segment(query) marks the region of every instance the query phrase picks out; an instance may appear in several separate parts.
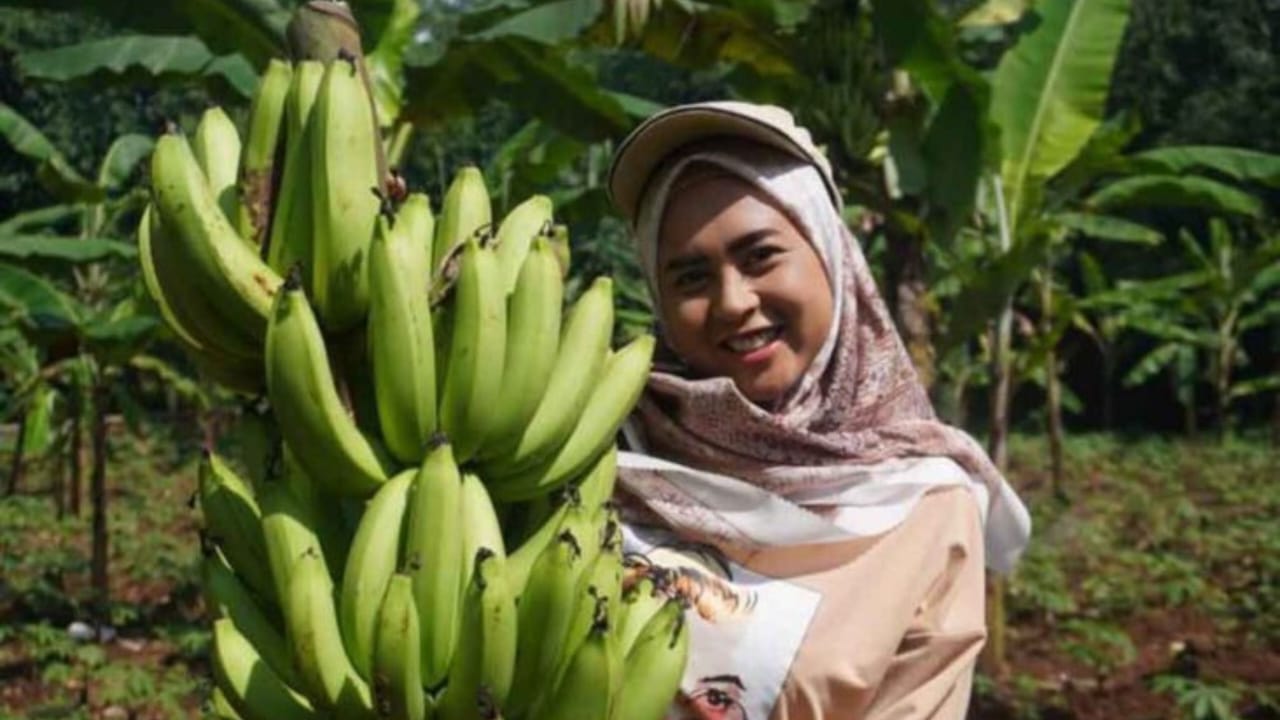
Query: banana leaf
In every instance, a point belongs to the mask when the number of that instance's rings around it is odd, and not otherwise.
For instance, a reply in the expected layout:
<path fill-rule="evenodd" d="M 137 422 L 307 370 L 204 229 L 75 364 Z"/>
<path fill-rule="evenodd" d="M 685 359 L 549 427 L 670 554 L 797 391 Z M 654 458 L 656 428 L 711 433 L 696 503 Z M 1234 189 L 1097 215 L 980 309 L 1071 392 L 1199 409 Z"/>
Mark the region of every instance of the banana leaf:
<path fill-rule="evenodd" d="M 60 204 L 37 209 L 21 212 L 4 219 L 0 224 L 0 236 L 19 234 L 31 229 L 46 229 L 77 217 L 82 213 L 83 208 L 75 204 Z"/>
<path fill-rule="evenodd" d="M 157 80 L 186 82 L 198 81 L 217 95 L 249 99 L 258 80 L 255 70 L 241 55 L 216 56 L 200 38 L 184 36 L 125 35 L 52 49 L 21 53 L 18 57 L 19 66 L 28 77 L 59 82 L 78 80 L 97 82 L 115 81 L 144 84 Z"/>
<path fill-rule="evenodd" d="M 1256 182 L 1272 187 L 1280 187 L 1280 156 L 1248 149 L 1216 146 L 1174 146 L 1145 151 L 1134 155 L 1133 159 L 1143 171 L 1154 173 L 1179 174 L 1210 171 L 1239 182 Z"/>
<path fill-rule="evenodd" d="M 149 156 L 154 145 L 153 138 L 139 134 L 127 134 L 119 137 L 111 144 L 100 166 L 97 182 L 100 187 L 109 192 L 114 192 L 122 189 L 144 159 Z"/>
<path fill-rule="evenodd" d="M 1102 120 L 1112 72 L 1129 15 L 1129 0 L 1056 0 L 1037 4 L 1040 23 L 1004 55 L 995 73 L 990 111 L 1001 132 L 1003 178 L 1011 223 L 1016 227 L 1027 203 L 1026 192 L 1029 183 L 1048 179 L 1066 167 L 1084 147 Z"/>
<path fill-rule="evenodd" d="M 477 17 L 468 22 L 464 19 L 465 38 L 475 41 L 494 40 L 505 37 L 518 37 L 544 44 L 551 45 L 576 38 L 596 21 L 605 8 L 602 0 L 558 0 L 541 4 L 516 13 L 502 12 L 498 21 L 483 27 L 478 26 L 482 20 Z"/>
<path fill-rule="evenodd" d="M 12 264 L 0 263 L 0 314 L 13 314 L 22 326 L 40 331 L 63 332 L 79 328 L 86 311 L 75 299 L 60 290 L 44 278 Z"/>
<path fill-rule="evenodd" d="M 355 5 L 354 11 L 363 28 L 370 37 L 376 38 L 367 54 L 366 62 L 379 119 L 384 126 L 390 126 L 399 118 L 403 105 L 405 55 L 413 41 L 421 9 L 415 0 L 366 0 Z M 372 12 L 373 18 L 366 19 Z"/>
<path fill-rule="evenodd" d="M 1147 226 L 1121 218 L 1092 213 L 1062 212 L 1049 216 L 1049 221 L 1086 236 L 1106 240 L 1147 245 L 1157 245 L 1163 241 L 1163 235 L 1158 231 Z"/>
<path fill-rule="evenodd" d="M 1021 240 L 1008 251 L 973 271 L 963 284 L 959 293 L 951 301 L 943 314 L 950 320 L 937 346 L 940 355 L 970 340 L 984 330 L 989 322 L 999 314 L 1008 300 L 1029 276 L 1033 269 L 1042 265 L 1048 253 L 1051 242 L 1049 233 L 1037 233 Z"/>
<path fill-rule="evenodd" d="M 112 257 L 132 261 L 137 255 L 136 247 L 129 243 L 103 238 L 84 238 L 42 235 L 0 235 L 0 258 L 9 258 L 17 261 L 36 260 L 55 260 L 75 264 L 95 262 Z"/>
<path fill-rule="evenodd" d="M 1092 209 L 1104 211 L 1144 207 L 1176 207 L 1201 209 L 1213 212 L 1259 217 L 1264 213 L 1263 203 L 1256 196 L 1214 180 L 1195 176 L 1142 175 L 1120 179 L 1107 184 L 1087 198 L 1086 205 Z"/>
<path fill-rule="evenodd" d="M 965 14 L 959 21 L 959 25 L 963 27 L 983 27 L 995 25 L 1008 25 L 1021 19 L 1026 12 L 1030 4 L 1029 0 L 989 0 Z"/>
<path fill-rule="evenodd" d="M 95 202 L 105 197 L 102 190 L 79 173 L 45 135 L 14 109 L 5 103 L 0 103 L 0 135 L 14 150 L 38 163 L 37 178 L 43 186 L 62 201 Z"/>

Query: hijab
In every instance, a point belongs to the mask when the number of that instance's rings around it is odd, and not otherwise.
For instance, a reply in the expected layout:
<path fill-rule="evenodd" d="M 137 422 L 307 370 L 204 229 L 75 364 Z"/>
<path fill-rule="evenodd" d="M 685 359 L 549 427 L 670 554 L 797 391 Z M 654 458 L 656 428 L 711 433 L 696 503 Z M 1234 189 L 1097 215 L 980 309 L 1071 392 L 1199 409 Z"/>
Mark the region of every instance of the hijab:
<path fill-rule="evenodd" d="M 1031 522 L 1025 507 L 980 445 L 968 433 L 938 420 L 883 302 L 857 240 L 843 222 L 814 166 L 776 148 L 738 139 L 715 139 L 688 146 L 663 162 L 649 180 L 632 229 L 637 251 L 653 297 L 658 299 L 657 260 L 662 218 L 673 187 L 690 169 L 710 165 L 762 190 L 790 217 L 821 259 L 834 295 L 832 326 L 819 353 L 795 386 L 771 407 L 761 407 L 743 396 L 729 377 L 695 377 L 680 366 L 656 368 L 624 433 L 633 451 L 619 454 L 619 487 L 622 503 L 636 517 L 646 517 L 693 539 L 750 551 L 772 546 L 835 542 L 887 532 L 901 522 L 924 494 L 937 487 L 962 486 L 974 492 L 984 524 L 987 565 L 999 572 L 1009 572 L 1028 542 Z"/>

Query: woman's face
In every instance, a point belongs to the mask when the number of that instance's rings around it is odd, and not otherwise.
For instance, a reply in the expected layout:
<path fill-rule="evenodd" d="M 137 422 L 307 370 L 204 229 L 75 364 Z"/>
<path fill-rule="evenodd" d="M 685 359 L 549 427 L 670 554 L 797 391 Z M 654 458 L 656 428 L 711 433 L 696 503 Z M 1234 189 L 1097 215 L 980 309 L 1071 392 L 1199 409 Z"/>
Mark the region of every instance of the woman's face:
<path fill-rule="evenodd" d="M 660 229 L 657 259 L 657 284 L 660 297 L 659 311 L 669 346 L 700 375 L 730 377 L 747 398 L 762 405 L 778 399 L 799 381 L 824 344 L 834 314 L 831 285 L 819 256 L 794 223 L 762 191 L 743 180 L 719 171 L 677 181 L 671 192 Z"/>

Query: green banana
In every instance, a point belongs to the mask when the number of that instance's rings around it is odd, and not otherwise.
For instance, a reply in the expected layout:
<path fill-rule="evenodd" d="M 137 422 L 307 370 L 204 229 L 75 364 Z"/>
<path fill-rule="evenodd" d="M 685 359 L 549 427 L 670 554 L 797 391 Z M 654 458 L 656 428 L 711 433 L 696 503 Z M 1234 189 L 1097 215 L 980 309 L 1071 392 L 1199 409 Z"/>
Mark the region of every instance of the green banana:
<path fill-rule="evenodd" d="M 309 525 L 319 542 L 332 578 L 341 578 L 357 523 L 348 524 L 343 514 L 342 502 L 346 499 L 328 492 L 304 472 L 291 449 L 282 446 L 283 468 L 282 481 L 289 489 L 303 513 L 308 519 Z M 359 503 L 363 509 L 363 502 L 352 500 Z"/>
<path fill-rule="evenodd" d="M 572 495 L 559 505 L 541 525 L 521 543 L 519 547 L 507 557 L 506 565 L 509 584 L 518 597 L 523 593 L 534 565 L 543 551 L 558 535 L 570 510 L 572 505 L 580 503 L 576 495 Z"/>
<path fill-rule="evenodd" d="M 239 193 L 236 212 L 227 215 L 234 220 L 238 233 L 256 249 L 266 241 L 276 194 L 276 161 L 281 149 L 286 102 L 289 95 L 294 67 L 286 61 L 271 58 L 252 97 L 247 135 L 239 165 Z"/>
<path fill-rule="evenodd" d="M 606 276 L 594 281 L 573 306 L 566 318 L 556 354 L 555 366 L 537 408 L 514 449 L 507 455 L 484 465 L 486 481 L 535 467 L 558 449 L 573 429 L 587 401 L 591 396 L 608 351 L 613 322 L 612 281 Z"/>
<path fill-rule="evenodd" d="M 554 371 L 561 325 L 564 284 L 556 261 L 550 247 L 543 238 L 536 238 L 527 253 L 508 301 L 505 354 L 501 384 L 502 402 L 488 410 L 494 417 L 493 426 L 485 440 L 480 458 L 494 458 L 513 449 L 536 411 Z M 500 262 L 503 245 L 498 245 Z"/>
<path fill-rule="evenodd" d="M 520 596 L 517 624 L 519 628 L 516 665 L 510 693 L 504 708 L 508 715 L 521 718 L 534 704 L 558 665 L 575 607 L 576 584 L 582 563 L 582 547 L 571 531 L 562 531 L 542 552 L 530 572 L 528 582 Z"/>
<path fill-rule="evenodd" d="M 599 507 L 609 501 L 612 497 L 617 477 L 617 447 L 616 444 L 609 446 L 583 478 L 576 488 L 583 505 L 590 508 Z"/>
<path fill-rule="evenodd" d="M 314 217 L 312 259 L 312 287 L 318 314 L 326 328 L 332 331 L 346 330 L 363 321 L 368 308 L 368 250 L 378 212 L 381 185 L 377 164 L 379 142 L 366 89 L 353 59 L 337 59 L 328 65 L 315 101 L 311 142 L 313 168 L 311 189 Z"/>
<path fill-rule="evenodd" d="M 236 714 L 246 720 L 310 720 L 318 717 L 308 699 L 285 684 L 262 658 L 252 644 L 228 618 L 220 618 L 213 623 L 211 656 L 215 681 Z"/>
<path fill-rule="evenodd" d="M 496 258 L 492 249 L 483 247 L 477 239 L 466 240 L 459 262 L 456 282 L 452 290 L 451 331 L 448 359 L 444 370 L 439 413 L 440 427 L 451 439 L 455 456 L 459 462 L 465 462 L 474 455 L 492 425 L 493 409 L 500 406 L 506 333 L 506 298 L 501 289 Z"/>
<path fill-rule="evenodd" d="M 262 529 L 262 511 L 249 486 L 212 452 L 206 450 L 199 465 L 198 478 L 198 499 L 208 537 L 219 547 L 233 569 L 258 596 L 270 603 L 275 603 L 276 594 L 269 568 L 263 561 L 268 557 L 267 548 Z"/>
<path fill-rule="evenodd" d="M 205 296 L 213 312 L 226 323 L 257 343 L 263 339 L 272 302 L 282 281 L 239 237 L 221 210 L 186 140 L 179 135 L 167 134 L 157 140 L 151 163 L 151 172 L 154 204 L 168 235 L 176 244 L 175 251 L 187 259 L 182 276 L 194 291 Z"/>
<path fill-rule="evenodd" d="M 472 578 L 474 560 L 480 548 L 486 548 L 493 557 L 491 561 L 505 573 L 506 559 L 506 551 L 501 529 L 495 508 L 484 485 L 476 475 L 468 472 L 462 474 L 461 505 L 463 538 L 461 543 L 463 562 L 462 578 Z"/>
<path fill-rule="evenodd" d="M 432 266 L 434 272 L 439 273 L 447 260 L 462 243 L 476 235 L 477 231 L 492 225 L 492 210 L 489 196 L 482 173 L 477 166 L 467 165 L 458 170 L 446 191 L 443 199 L 433 247 Z"/>
<path fill-rule="evenodd" d="M 549 197 L 542 195 L 533 195 L 508 212 L 502 221 L 497 232 L 495 242 L 504 290 L 508 295 L 515 290 L 517 281 L 534 238 L 539 236 L 550 226 L 552 215 L 552 203 Z"/>
<path fill-rule="evenodd" d="M 354 668 L 344 648 L 333 597 L 333 585 L 323 558 L 316 547 L 311 546 L 296 559 L 289 573 L 289 586 L 285 613 L 288 637 L 293 651 L 294 662 L 311 698 L 320 706 L 342 718 L 362 719 L 375 717 L 369 687 Z"/>
<path fill-rule="evenodd" d="M 622 593 L 620 604 L 620 614 L 614 628 L 620 651 L 625 658 L 648 623 L 666 603 L 670 597 L 664 589 L 669 584 L 668 571 L 652 565 L 647 565 L 638 579 Z"/>
<path fill-rule="evenodd" d="M 214 308 L 210 297 L 186 277 L 191 262 L 184 253 L 185 249 L 164 226 L 154 204 L 148 204 L 143 213 L 138 230 L 139 256 L 145 285 L 161 311 L 162 316 L 178 338 L 181 345 L 196 359 L 203 360 L 217 374 L 245 377 L 247 383 L 246 392 L 254 393 L 262 387 L 261 344 L 244 329 L 233 325 Z"/>
<path fill-rule="evenodd" d="M 468 585 L 460 630 L 460 641 L 448 675 L 448 681 L 439 706 L 440 717 L 444 720 L 478 720 L 480 689 L 487 688 L 496 704 L 501 705 L 510 689 L 517 647 L 517 621 L 515 601 L 506 582 L 505 574 L 495 555 L 487 548 L 480 548 L 472 562 L 475 569 Z"/>
<path fill-rule="evenodd" d="M 231 704 L 225 693 L 215 684 L 211 692 L 206 707 L 209 716 L 215 720 L 245 720 L 234 708 Z"/>
<path fill-rule="evenodd" d="M 224 558 L 216 549 L 207 548 L 201 561 L 201 585 L 206 604 L 215 616 L 229 618 L 235 625 L 252 643 L 269 667 L 289 686 L 299 687 L 298 679 L 292 667 L 290 650 L 278 628 L 278 623 L 266 613 L 248 589 L 235 574 Z"/>
<path fill-rule="evenodd" d="M 462 555 L 462 481 L 448 440 L 437 436 L 416 476 L 410 508 L 405 557 L 411 575 L 422 635 L 423 683 L 432 688 L 444 680 L 453 654 L 458 630 L 464 559 Z"/>
<path fill-rule="evenodd" d="M 615 441 L 616 433 L 639 399 L 648 378 L 655 341 L 652 335 L 643 335 L 610 356 L 602 373 L 571 434 L 546 465 L 534 471 L 510 477 L 490 480 L 490 488 L 494 496 L 505 501 L 526 499 L 551 491 L 590 468 Z"/>
<path fill-rule="evenodd" d="M 380 717 L 396 720 L 424 720 L 430 717 L 430 707 L 424 692 L 421 677 L 420 626 L 412 591 L 412 580 L 408 575 L 397 573 L 392 576 L 388 584 L 378 612 L 373 655 L 373 693 L 375 706 Z"/>
<path fill-rule="evenodd" d="M 391 453 L 400 461 L 417 465 L 422 459 L 426 443 L 436 428 L 436 393 L 433 328 L 426 279 L 429 275 L 429 249 L 410 236 L 409 218 L 405 217 L 406 204 L 394 221 L 381 216 L 370 252 L 370 302 L 368 322 L 368 354 L 373 367 L 373 380 L 382 435 Z"/>
<path fill-rule="evenodd" d="M 549 693 L 532 715 L 535 720 L 556 720 L 569 717 L 592 718 L 609 718 L 613 695 L 621 683 L 619 672 L 621 665 L 616 658 L 616 648 L 609 635 L 609 620 L 604 600 L 595 602 L 595 616 L 587 635 L 572 651 L 563 675 L 553 692 Z M 632 684 L 643 684 L 632 678 Z"/>
<path fill-rule="evenodd" d="M 268 265 L 282 275 L 297 263 L 301 263 L 305 289 L 312 290 L 313 260 L 312 256 L 314 217 L 311 188 L 312 180 L 312 161 L 313 110 L 325 69 L 322 62 L 309 60 L 298 62 L 295 66 L 286 104 L 286 153 L 280 185 L 275 204 L 266 254 Z"/>
<path fill-rule="evenodd" d="M 625 657 L 622 673 L 627 680 L 617 690 L 613 703 L 612 720 L 661 720 L 676 698 L 688 657 L 690 640 L 685 615 L 685 602 L 671 597 L 649 621 Z"/>
<path fill-rule="evenodd" d="M 424 276 L 415 278 L 415 286 L 429 291 L 430 280 L 434 273 L 432 263 L 435 228 L 435 218 L 432 211 L 430 199 L 425 193 L 410 193 L 398 211 L 396 223 L 403 226 L 405 236 L 419 248 L 418 252 L 422 252 L 427 261 Z"/>
<path fill-rule="evenodd" d="M 368 496 L 386 481 L 386 474 L 374 449 L 347 413 L 336 390 L 320 327 L 300 287 L 300 277 L 292 272 L 275 304 L 266 336 L 266 381 L 269 398 L 278 418 L 283 437 L 307 475 L 337 494 Z"/>
<path fill-rule="evenodd" d="M 260 501 L 262 509 L 262 530 L 267 552 L 267 563 L 272 575 L 277 603 L 285 611 L 291 580 L 290 575 L 296 560 L 310 548 L 320 548 L 320 541 L 314 529 L 315 523 L 313 508 L 299 499 L 297 495 L 287 482 L 278 479 L 265 482 L 261 490 Z"/>
<path fill-rule="evenodd" d="M 199 121 L 192 139 L 193 154 L 204 173 L 213 194 L 227 219 L 232 221 L 237 215 L 238 202 L 236 185 L 241 149 L 241 139 L 234 123 L 221 107 L 213 106 L 206 110 Z"/>
<path fill-rule="evenodd" d="M 355 534 L 346 561 L 339 597 L 339 618 L 348 654 L 360 675 L 367 679 L 371 677 L 374 651 L 374 638 L 379 612 L 388 583 L 396 569 L 409 494 L 416 473 L 412 470 L 401 473 L 383 485 L 368 503 Z"/>

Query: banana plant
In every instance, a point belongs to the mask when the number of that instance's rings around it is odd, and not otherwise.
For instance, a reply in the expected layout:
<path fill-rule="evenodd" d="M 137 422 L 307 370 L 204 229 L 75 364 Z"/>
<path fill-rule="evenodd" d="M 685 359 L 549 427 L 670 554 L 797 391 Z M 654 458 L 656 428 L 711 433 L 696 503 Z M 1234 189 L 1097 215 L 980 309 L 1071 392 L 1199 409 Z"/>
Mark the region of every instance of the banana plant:
<path fill-rule="evenodd" d="M 1254 243 L 1242 242 L 1240 238 L 1250 233 L 1234 230 L 1226 220 L 1216 217 L 1208 223 L 1207 244 L 1185 229 L 1177 233 L 1188 269 L 1169 278 L 1152 282 L 1165 292 L 1155 294 L 1131 323 L 1136 329 L 1157 341 L 1157 345 L 1137 362 L 1125 377 L 1125 384 L 1138 385 L 1166 368 L 1175 378 L 1185 408 L 1194 401 L 1192 384 L 1202 372 L 1212 390 L 1216 428 L 1223 438 L 1231 431 L 1231 404 L 1243 398 L 1280 389 L 1280 379 L 1267 367 L 1256 378 L 1238 380 L 1237 371 L 1251 361 L 1243 352 L 1242 340 L 1246 333 L 1269 330 L 1280 318 L 1280 235 L 1264 235 Z"/>

